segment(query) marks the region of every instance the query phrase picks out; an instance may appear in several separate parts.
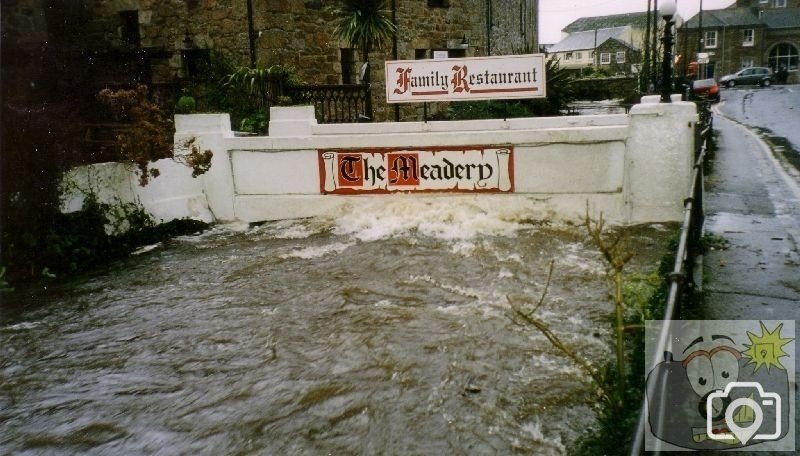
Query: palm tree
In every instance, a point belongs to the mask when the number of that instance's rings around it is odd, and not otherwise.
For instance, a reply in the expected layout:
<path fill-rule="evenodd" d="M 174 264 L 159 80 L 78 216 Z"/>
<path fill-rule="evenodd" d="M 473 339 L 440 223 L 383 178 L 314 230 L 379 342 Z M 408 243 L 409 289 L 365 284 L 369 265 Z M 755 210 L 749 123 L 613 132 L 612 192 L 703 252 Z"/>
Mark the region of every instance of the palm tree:
<path fill-rule="evenodd" d="M 359 48 L 366 67 L 363 82 L 370 84 L 369 54 L 370 49 L 379 49 L 390 41 L 396 30 L 396 26 L 387 14 L 386 0 L 344 0 L 341 6 L 335 12 L 333 38 L 347 42 L 350 47 Z M 366 115 L 372 118 L 371 88 L 366 99 Z"/>

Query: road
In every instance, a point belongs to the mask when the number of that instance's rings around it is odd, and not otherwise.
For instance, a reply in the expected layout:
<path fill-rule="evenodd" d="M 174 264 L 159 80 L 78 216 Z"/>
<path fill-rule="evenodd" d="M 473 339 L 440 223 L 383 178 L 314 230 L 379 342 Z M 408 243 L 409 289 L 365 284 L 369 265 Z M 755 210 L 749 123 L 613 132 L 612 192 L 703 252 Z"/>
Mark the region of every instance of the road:
<path fill-rule="evenodd" d="M 800 320 L 800 170 L 800 86 L 784 86 L 765 89 L 756 88 L 723 90 L 722 101 L 715 109 L 714 127 L 718 145 L 713 164 L 713 171 L 706 179 L 705 209 L 707 214 L 705 232 L 725 238 L 728 247 L 713 249 L 704 257 L 704 299 L 696 318 L 727 320 Z M 800 429 L 800 414 L 795 413 L 795 430 Z M 795 362 L 795 374 L 800 373 L 800 363 Z M 794 411 L 800 405 L 796 394 Z"/>
<path fill-rule="evenodd" d="M 722 89 L 722 102 L 719 107 L 720 111 L 725 115 L 757 131 L 774 150 L 783 161 L 791 163 L 795 169 L 790 172 L 797 177 L 796 170 L 800 170 L 800 111 L 800 85 L 786 85 L 767 88 L 750 88 Z"/>
<path fill-rule="evenodd" d="M 745 89 L 723 90 L 723 102 L 716 107 L 715 126 L 719 146 L 714 162 L 714 170 L 707 180 L 706 211 L 708 215 L 706 230 L 724 238 L 731 244 L 728 249 L 712 251 L 706 258 L 706 317 L 721 319 L 755 318 L 796 319 L 800 316 L 800 256 L 797 251 L 800 240 L 800 173 L 790 162 L 800 148 L 800 103 L 800 86 L 785 86 L 772 89 Z M 781 145 L 774 139 L 779 136 L 787 139 Z"/>

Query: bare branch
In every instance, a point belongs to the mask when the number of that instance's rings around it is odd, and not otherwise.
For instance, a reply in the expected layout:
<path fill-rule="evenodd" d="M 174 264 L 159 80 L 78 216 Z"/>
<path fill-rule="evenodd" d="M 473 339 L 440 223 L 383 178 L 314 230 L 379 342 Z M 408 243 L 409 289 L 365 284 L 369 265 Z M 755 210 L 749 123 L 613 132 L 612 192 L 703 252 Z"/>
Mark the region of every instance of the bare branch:
<path fill-rule="evenodd" d="M 549 342 L 575 363 L 586 373 L 590 376 L 601 391 L 605 400 L 610 397 L 605 387 L 605 383 L 599 372 L 593 367 L 582 357 L 569 347 L 563 343 L 557 335 L 551 330 L 547 324 L 530 314 L 526 313 L 513 303 L 510 303 L 515 314 L 517 316 L 537 329 L 547 338 Z"/>
<path fill-rule="evenodd" d="M 549 287 L 553 273 L 555 260 L 554 259 L 550 262 L 548 274 L 545 285 L 544 289 L 540 298 L 536 305 L 530 313 L 533 314 L 540 308 L 544 301 L 546 297 Z"/>

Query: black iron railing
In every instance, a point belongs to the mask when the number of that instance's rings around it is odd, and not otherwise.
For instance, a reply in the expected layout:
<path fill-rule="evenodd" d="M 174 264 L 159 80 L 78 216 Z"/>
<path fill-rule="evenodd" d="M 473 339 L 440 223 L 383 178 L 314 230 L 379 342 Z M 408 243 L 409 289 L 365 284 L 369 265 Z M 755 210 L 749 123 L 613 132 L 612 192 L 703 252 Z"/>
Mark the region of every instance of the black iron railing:
<path fill-rule="evenodd" d="M 682 226 L 673 269 L 669 277 L 670 285 L 663 318 L 663 323 L 660 329 L 656 347 L 650 359 L 654 360 L 665 351 L 670 330 L 671 321 L 679 316 L 681 307 L 688 301 L 694 291 L 694 267 L 697 256 L 703 229 L 704 215 L 703 187 L 705 162 L 712 135 L 713 118 L 709 102 L 698 103 L 699 120 L 695 130 L 696 139 L 695 158 L 691 188 L 684 202 L 684 218 Z M 630 456 L 638 456 L 643 453 L 647 411 L 647 397 L 666 397 L 646 393 L 643 397 L 637 425 L 630 452 Z M 647 388 L 657 388 L 657 385 L 647 385 Z M 649 366 L 650 371 L 656 366 Z"/>
<path fill-rule="evenodd" d="M 284 94 L 290 98 L 294 104 L 314 104 L 317 120 L 321 123 L 348 123 L 370 121 L 373 113 L 367 111 L 367 105 L 366 101 L 369 94 L 369 84 L 357 84 L 355 85 L 315 85 L 293 86 L 284 88 Z"/>

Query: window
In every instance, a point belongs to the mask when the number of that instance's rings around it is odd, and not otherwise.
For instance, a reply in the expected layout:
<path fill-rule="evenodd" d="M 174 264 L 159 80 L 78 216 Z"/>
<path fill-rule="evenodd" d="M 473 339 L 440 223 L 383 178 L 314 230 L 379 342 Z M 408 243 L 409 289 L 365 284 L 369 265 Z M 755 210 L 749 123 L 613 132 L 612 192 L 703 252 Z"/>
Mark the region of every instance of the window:
<path fill-rule="evenodd" d="M 415 49 L 415 60 L 419 60 L 431 58 L 429 56 L 429 50 L 427 49 Z"/>
<path fill-rule="evenodd" d="M 741 62 L 741 67 L 744 68 L 752 67 L 753 65 L 753 59 L 751 58 L 743 58 Z"/>
<path fill-rule="evenodd" d="M 354 64 L 354 48 L 341 48 L 340 62 L 341 66 L 342 74 L 342 84 L 353 84 L 354 82 L 353 74 Z"/>
<path fill-rule="evenodd" d="M 123 45 L 138 47 L 140 46 L 140 37 L 138 11 L 122 11 L 119 13 L 121 24 L 120 32 Z"/>
<path fill-rule="evenodd" d="M 716 48 L 717 46 L 717 32 L 715 31 L 706 31 L 705 34 L 705 48 Z"/>
<path fill-rule="evenodd" d="M 771 50 L 768 59 L 770 67 L 775 71 L 785 68 L 789 71 L 794 71 L 798 70 L 798 49 L 791 44 L 787 43 L 780 43 Z"/>
<path fill-rule="evenodd" d="M 466 56 L 466 49 L 462 49 L 458 48 L 460 49 L 448 49 L 448 57 L 451 58 L 465 58 Z"/>
<path fill-rule="evenodd" d="M 623 51 L 617 51 L 616 54 L 615 59 L 617 63 L 625 63 L 625 52 Z"/>
<path fill-rule="evenodd" d="M 600 53 L 600 64 L 610 64 L 611 62 L 611 54 L 609 53 Z"/>
<path fill-rule="evenodd" d="M 574 57 L 575 55 L 575 60 L 582 60 L 582 52 L 575 52 Z"/>
<path fill-rule="evenodd" d="M 450 6 L 449 4 L 449 0 L 428 0 L 426 4 L 430 7 L 437 7 L 446 8 Z"/>
<path fill-rule="evenodd" d="M 567 52 L 565 55 L 565 61 L 569 61 L 572 60 L 573 56 L 573 53 L 571 52 Z"/>
<path fill-rule="evenodd" d="M 197 79 L 206 74 L 210 65 L 210 51 L 207 49 L 182 49 L 181 53 L 184 63 L 184 76 L 189 79 Z"/>
<path fill-rule="evenodd" d="M 743 46 L 753 46 L 754 44 L 754 30 L 752 29 L 745 29 L 743 33 Z"/>
<path fill-rule="evenodd" d="M 774 0 L 774 7 L 777 8 L 785 8 L 786 6 L 786 0 Z"/>

